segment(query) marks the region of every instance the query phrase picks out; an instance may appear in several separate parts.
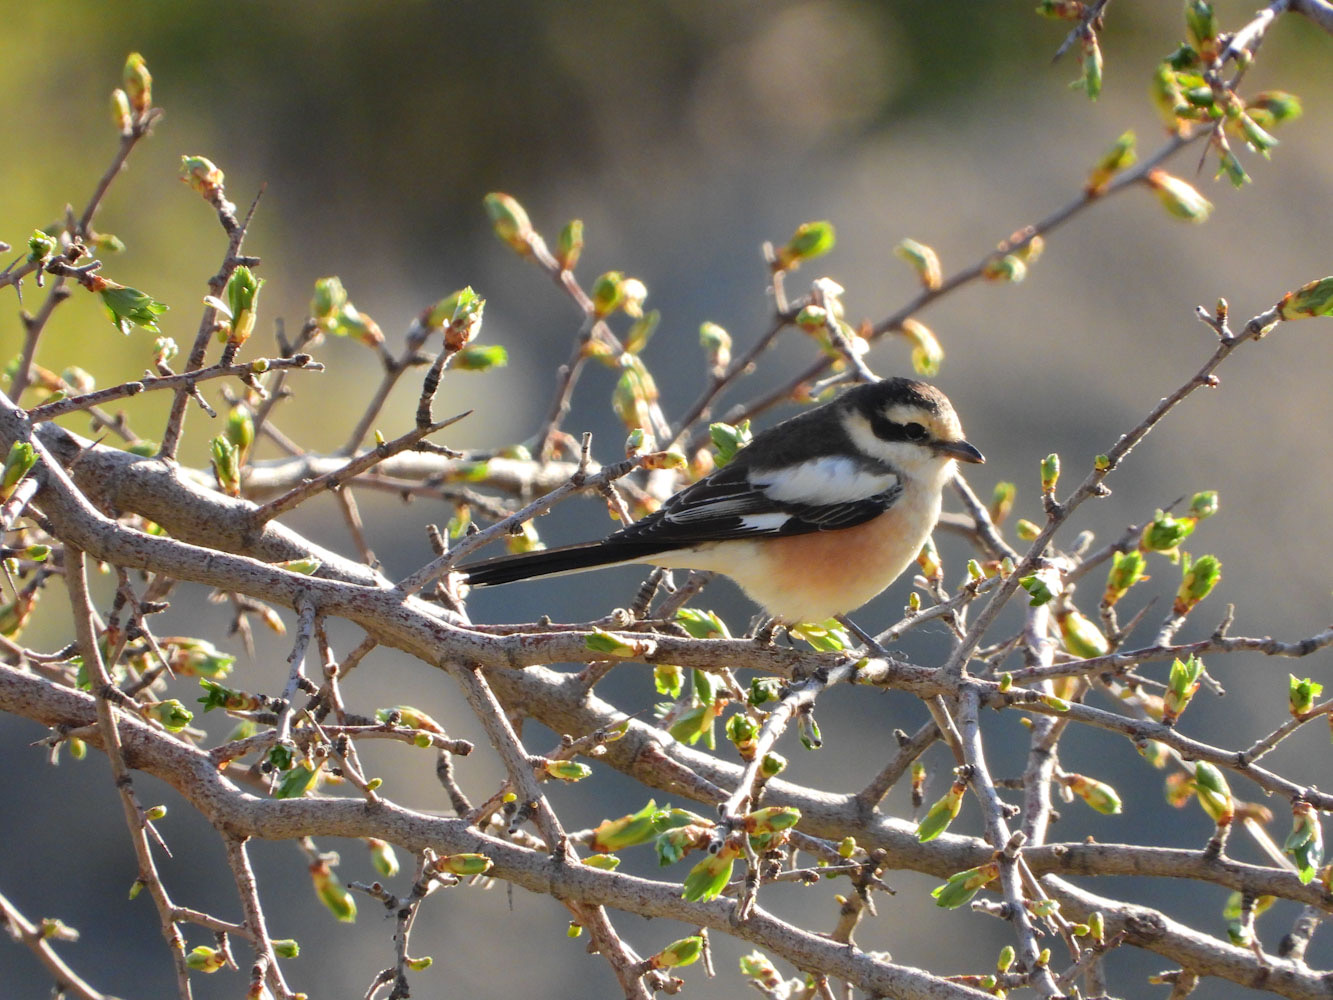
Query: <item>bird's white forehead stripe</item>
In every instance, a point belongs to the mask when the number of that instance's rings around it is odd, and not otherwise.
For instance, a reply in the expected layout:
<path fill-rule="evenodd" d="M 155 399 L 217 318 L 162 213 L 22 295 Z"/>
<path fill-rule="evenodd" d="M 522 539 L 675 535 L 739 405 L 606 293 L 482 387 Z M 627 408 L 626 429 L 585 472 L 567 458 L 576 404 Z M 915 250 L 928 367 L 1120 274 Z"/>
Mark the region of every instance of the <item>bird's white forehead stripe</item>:
<path fill-rule="evenodd" d="M 829 456 L 774 470 L 758 469 L 751 472 L 749 478 L 771 500 L 784 503 L 829 504 L 857 501 L 885 492 L 898 484 L 898 476 L 892 473 L 875 473 L 866 470 L 862 464 L 847 456 Z"/>

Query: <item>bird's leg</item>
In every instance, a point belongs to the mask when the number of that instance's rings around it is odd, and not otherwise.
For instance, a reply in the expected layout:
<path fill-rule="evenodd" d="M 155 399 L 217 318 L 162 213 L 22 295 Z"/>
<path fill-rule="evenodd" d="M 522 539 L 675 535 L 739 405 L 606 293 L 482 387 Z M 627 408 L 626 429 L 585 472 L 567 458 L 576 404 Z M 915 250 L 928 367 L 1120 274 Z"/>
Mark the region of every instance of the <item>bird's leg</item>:
<path fill-rule="evenodd" d="M 750 630 L 753 635 L 756 644 L 766 646 L 774 644 L 776 635 L 781 623 L 778 618 L 769 618 L 759 615 L 752 621 Z"/>
<path fill-rule="evenodd" d="M 852 633 L 866 646 L 867 650 L 875 655 L 888 659 L 894 658 L 892 654 L 881 646 L 876 639 L 845 615 L 836 615 L 835 619 Z"/>

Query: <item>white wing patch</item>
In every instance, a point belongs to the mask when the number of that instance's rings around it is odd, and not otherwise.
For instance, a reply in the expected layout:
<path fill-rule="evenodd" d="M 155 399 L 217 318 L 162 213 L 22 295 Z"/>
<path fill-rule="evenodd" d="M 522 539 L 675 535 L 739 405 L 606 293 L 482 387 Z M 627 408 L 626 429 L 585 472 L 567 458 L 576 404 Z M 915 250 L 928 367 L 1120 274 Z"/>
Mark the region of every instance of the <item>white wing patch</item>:
<path fill-rule="evenodd" d="M 783 513 L 768 513 L 766 514 L 754 514 L 742 516 L 740 522 L 743 530 L 756 532 L 775 532 L 781 530 L 791 518 L 791 514 Z"/>
<path fill-rule="evenodd" d="M 749 474 L 750 483 L 762 490 L 766 497 L 780 503 L 823 505 L 860 501 L 883 493 L 897 486 L 900 478 L 892 473 L 874 473 L 867 471 L 860 462 L 845 456 L 829 456 L 774 470 L 756 469 Z"/>
<path fill-rule="evenodd" d="M 738 498 L 712 500 L 668 513 L 665 518 L 674 523 L 684 524 L 697 521 L 708 521 L 723 517 L 732 516 L 754 508 L 754 499 L 742 496 Z"/>

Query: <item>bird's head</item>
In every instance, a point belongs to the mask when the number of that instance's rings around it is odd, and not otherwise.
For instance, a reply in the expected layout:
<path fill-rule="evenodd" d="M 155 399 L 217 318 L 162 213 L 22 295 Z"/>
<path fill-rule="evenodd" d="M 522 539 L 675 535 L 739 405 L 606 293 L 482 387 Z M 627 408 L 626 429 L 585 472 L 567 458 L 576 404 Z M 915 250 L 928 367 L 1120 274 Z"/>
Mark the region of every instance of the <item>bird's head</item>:
<path fill-rule="evenodd" d="M 908 474 L 933 478 L 951 473 L 953 460 L 974 463 L 985 462 L 982 453 L 964 438 L 961 423 L 949 399 L 933 385 L 905 378 L 894 378 L 853 387 L 839 399 L 845 414 L 845 425 L 857 448 L 864 453 Z"/>

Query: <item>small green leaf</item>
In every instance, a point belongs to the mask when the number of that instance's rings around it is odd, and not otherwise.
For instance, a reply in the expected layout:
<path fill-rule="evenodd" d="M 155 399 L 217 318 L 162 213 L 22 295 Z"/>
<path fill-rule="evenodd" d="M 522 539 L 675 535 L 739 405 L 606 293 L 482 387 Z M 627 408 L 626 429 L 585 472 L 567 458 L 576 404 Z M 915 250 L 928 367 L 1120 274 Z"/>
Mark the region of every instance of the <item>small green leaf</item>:
<path fill-rule="evenodd" d="M 707 901 L 716 898 L 726 887 L 731 877 L 735 856 L 734 849 L 725 848 L 717 855 L 704 857 L 689 873 L 684 880 L 682 898 L 691 901 Z"/>
<path fill-rule="evenodd" d="M 155 318 L 168 310 L 168 306 L 140 290 L 102 279 L 102 286 L 99 291 L 106 313 L 112 322 L 122 334 L 128 335 L 136 324 L 154 333 L 161 333 Z"/>

